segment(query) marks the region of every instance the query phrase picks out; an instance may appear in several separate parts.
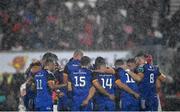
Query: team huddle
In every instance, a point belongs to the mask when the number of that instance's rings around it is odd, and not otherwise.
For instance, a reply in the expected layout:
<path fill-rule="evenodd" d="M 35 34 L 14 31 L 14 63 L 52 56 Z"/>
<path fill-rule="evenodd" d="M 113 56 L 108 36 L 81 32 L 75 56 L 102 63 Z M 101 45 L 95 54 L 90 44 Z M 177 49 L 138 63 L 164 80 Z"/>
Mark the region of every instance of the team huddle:
<path fill-rule="evenodd" d="M 89 56 L 84 56 L 82 50 L 76 50 L 72 57 L 63 69 L 61 67 L 58 63 L 58 57 L 54 54 L 49 52 L 44 54 L 41 61 L 37 61 L 32 63 L 27 70 L 26 93 L 23 99 L 26 110 L 47 111 L 53 111 L 53 105 L 57 104 L 57 109 L 60 111 L 93 111 L 91 110 L 100 111 L 113 111 L 117 110 L 124 111 L 157 111 L 158 109 L 157 82 L 165 81 L 166 77 L 162 74 L 157 66 L 153 65 L 152 61 L 152 57 L 149 55 L 140 54 L 132 58 L 125 61 L 121 59 L 117 59 L 114 64 L 114 67 L 107 66 L 106 60 L 102 57 L 96 57 L 95 62 L 92 66 L 91 64 L 91 60 Z"/>

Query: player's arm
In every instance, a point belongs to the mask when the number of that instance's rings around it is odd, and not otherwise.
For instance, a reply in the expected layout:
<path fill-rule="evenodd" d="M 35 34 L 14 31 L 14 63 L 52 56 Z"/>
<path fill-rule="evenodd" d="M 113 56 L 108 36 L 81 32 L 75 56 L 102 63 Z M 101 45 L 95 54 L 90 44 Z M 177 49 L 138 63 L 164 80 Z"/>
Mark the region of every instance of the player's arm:
<path fill-rule="evenodd" d="M 137 72 L 139 73 L 135 73 L 128 69 L 125 70 L 135 81 L 140 82 L 144 77 L 144 67 L 142 66 L 140 67 L 138 67 Z"/>
<path fill-rule="evenodd" d="M 63 82 L 64 84 L 68 84 L 68 69 L 67 64 L 64 69 L 63 76 Z"/>
<path fill-rule="evenodd" d="M 166 76 L 163 74 L 161 74 L 158 78 L 161 82 L 165 82 L 166 80 Z"/>
<path fill-rule="evenodd" d="M 120 78 L 119 80 L 118 78 L 115 82 L 118 87 L 124 90 L 130 94 L 132 94 L 135 98 L 139 98 L 139 94 L 135 92 L 125 84 L 121 82 Z"/>
<path fill-rule="evenodd" d="M 95 80 L 92 81 L 94 82 L 92 82 L 94 86 L 98 91 L 106 96 L 110 96 L 110 95 L 100 84 L 96 78 Z"/>
<path fill-rule="evenodd" d="M 55 85 L 55 81 L 54 77 L 50 74 L 48 74 L 47 76 L 48 82 L 48 86 L 51 87 L 49 88 L 53 90 L 56 89 Z"/>
<path fill-rule="evenodd" d="M 66 65 L 64 69 L 63 76 L 63 83 L 66 84 L 66 85 L 68 89 L 68 91 L 72 91 L 72 87 L 71 83 L 68 79 L 68 66 Z"/>
<path fill-rule="evenodd" d="M 86 99 L 82 102 L 82 106 L 88 105 L 90 99 L 92 99 L 96 91 L 95 87 L 93 86 L 92 86 L 89 91 L 89 93 Z"/>
<path fill-rule="evenodd" d="M 72 85 L 70 81 L 68 81 L 67 88 L 68 86 L 68 91 L 72 91 Z"/>
<path fill-rule="evenodd" d="M 63 81 L 66 86 L 67 86 L 68 90 L 68 91 L 72 91 L 72 88 L 71 83 L 68 79 L 68 74 L 64 73 L 63 74 Z M 62 86 L 63 86 L 63 85 L 62 84 Z"/>
<path fill-rule="evenodd" d="M 161 89 L 161 82 L 158 78 L 156 81 L 156 85 L 157 93 L 159 93 Z"/>
<path fill-rule="evenodd" d="M 115 70 L 114 69 L 110 67 L 105 67 L 107 68 L 103 68 L 100 70 L 94 70 L 95 72 L 106 73 L 115 74 Z"/>
<path fill-rule="evenodd" d="M 52 74 L 48 74 L 47 76 L 48 82 L 48 86 L 52 89 L 57 89 L 67 86 L 67 84 L 63 84 L 57 85 L 55 83 L 55 78 Z"/>
<path fill-rule="evenodd" d="M 160 71 L 158 67 L 158 80 L 162 81 L 160 82 L 165 82 L 166 80 L 166 76 L 162 73 Z"/>
<path fill-rule="evenodd" d="M 139 82 L 143 79 L 144 75 L 143 73 L 137 73 L 137 74 L 131 71 L 127 71 L 127 72 L 135 81 Z"/>

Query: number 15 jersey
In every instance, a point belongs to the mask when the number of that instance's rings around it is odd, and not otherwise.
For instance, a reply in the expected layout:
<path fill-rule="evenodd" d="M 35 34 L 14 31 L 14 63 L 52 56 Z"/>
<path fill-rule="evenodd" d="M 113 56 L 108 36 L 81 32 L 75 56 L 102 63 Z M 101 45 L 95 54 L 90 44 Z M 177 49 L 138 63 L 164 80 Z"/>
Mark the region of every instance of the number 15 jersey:
<path fill-rule="evenodd" d="M 80 68 L 70 73 L 70 75 L 68 75 L 69 80 L 71 83 L 73 91 L 73 96 L 77 96 L 82 97 L 82 96 L 87 97 L 89 92 L 90 87 L 91 89 L 92 84 L 91 82 L 92 78 L 92 74 L 91 70 L 90 70 L 86 68 Z"/>

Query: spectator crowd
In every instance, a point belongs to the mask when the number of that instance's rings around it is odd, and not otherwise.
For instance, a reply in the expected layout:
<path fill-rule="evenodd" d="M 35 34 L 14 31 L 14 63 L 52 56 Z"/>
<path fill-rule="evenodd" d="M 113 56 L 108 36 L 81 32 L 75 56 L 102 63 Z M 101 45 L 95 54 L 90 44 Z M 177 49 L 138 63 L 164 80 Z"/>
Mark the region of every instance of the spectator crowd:
<path fill-rule="evenodd" d="M 132 49 L 138 46 L 154 46 L 159 45 L 167 47 L 178 48 L 178 49 L 173 58 L 174 60 L 169 63 L 172 64 L 172 71 L 174 82 L 169 85 L 163 90 L 168 94 L 175 94 L 180 97 L 180 87 L 179 89 L 180 80 L 178 67 L 180 64 L 179 60 L 180 56 L 179 54 L 180 48 L 179 44 L 180 38 L 179 39 L 180 21 L 180 9 L 170 18 L 167 17 L 169 10 L 165 10 L 164 6 L 168 6 L 169 0 L 0 0 L 0 51 L 35 51 L 46 50 L 72 50 L 76 48 L 80 48 L 84 50 L 123 50 Z M 25 80 L 25 76 L 18 71 L 14 75 L 7 73 L 0 74 L 0 110 L 10 110 L 17 110 L 19 102 L 19 87 Z M 166 63 L 167 59 L 163 59 L 159 60 Z"/>
<path fill-rule="evenodd" d="M 156 0 L 88 0 L 83 1 L 79 0 L 75 1 L 71 0 L 66 1 L 64 0 L 12 0 L 2 0 L 0 14 L 1 27 L 0 34 L 1 50 L 10 50 L 14 51 L 31 50 L 53 49 L 54 50 L 70 50 L 78 47 L 90 50 L 94 50 L 113 49 L 115 50 L 132 48 L 138 45 L 155 45 L 160 44 L 165 45 L 168 39 L 163 37 L 163 33 L 158 25 L 158 20 L 154 18 L 158 17 L 157 12 L 160 16 L 161 11 L 160 10 L 161 2 Z"/>

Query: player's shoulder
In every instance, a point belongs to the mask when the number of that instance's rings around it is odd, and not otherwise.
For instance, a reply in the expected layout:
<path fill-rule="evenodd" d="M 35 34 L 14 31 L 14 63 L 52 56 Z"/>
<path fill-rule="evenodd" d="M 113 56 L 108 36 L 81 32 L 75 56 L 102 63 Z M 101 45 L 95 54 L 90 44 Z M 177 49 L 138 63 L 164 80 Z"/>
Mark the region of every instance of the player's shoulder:
<path fill-rule="evenodd" d="M 55 75 L 59 75 L 63 74 L 64 70 L 62 69 L 58 69 L 60 70 L 56 70 L 54 73 Z"/>
<path fill-rule="evenodd" d="M 78 69 L 89 74 L 92 74 L 93 72 L 91 69 L 79 67 L 81 68 Z"/>
<path fill-rule="evenodd" d="M 72 64 L 73 62 L 73 58 L 69 59 L 69 60 L 66 64 L 66 66 L 68 66 Z"/>
<path fill-rule="evenodd" d="M 159 65 L 154 65 L 153 64 L 154 68 L 159 69 Z"/>
<path fill-rule="evenodd" d="M 125 71 L 123 68 L 119 67 L 120 68 L 115 69 L 116 73 L 120 72 Z"/>
<path fill-rule="evenodd" d="M 99 72 L 93 71 L 92 71 L 92 75 L 94 76 L 97 75 L 95 76 L 99 75 Z"/>
<path fill-rule="evenodd" d="M 93 72 L 94 71 L 90 69 L 86 69 L 89 74 L 92 74 Z"/>
<path fill-rule="evenodd" d="M 139 65 L 136 69 L 137 72 L 144 72 L 146 67 L 149 65 L 146 64 L 143 64 Z"/>
<path fill-rule="evenodd" d="M 41 77 L 42 77 L 46 76 L 47 72 L 43 69 L 39 71 L 35 74 L 34 78 Z"/>
<path fill-rule="evenodd" d="M 35 74 L 44 74 L 48 72 L 44 69 L 43 69 L 39 71 Z"/>

